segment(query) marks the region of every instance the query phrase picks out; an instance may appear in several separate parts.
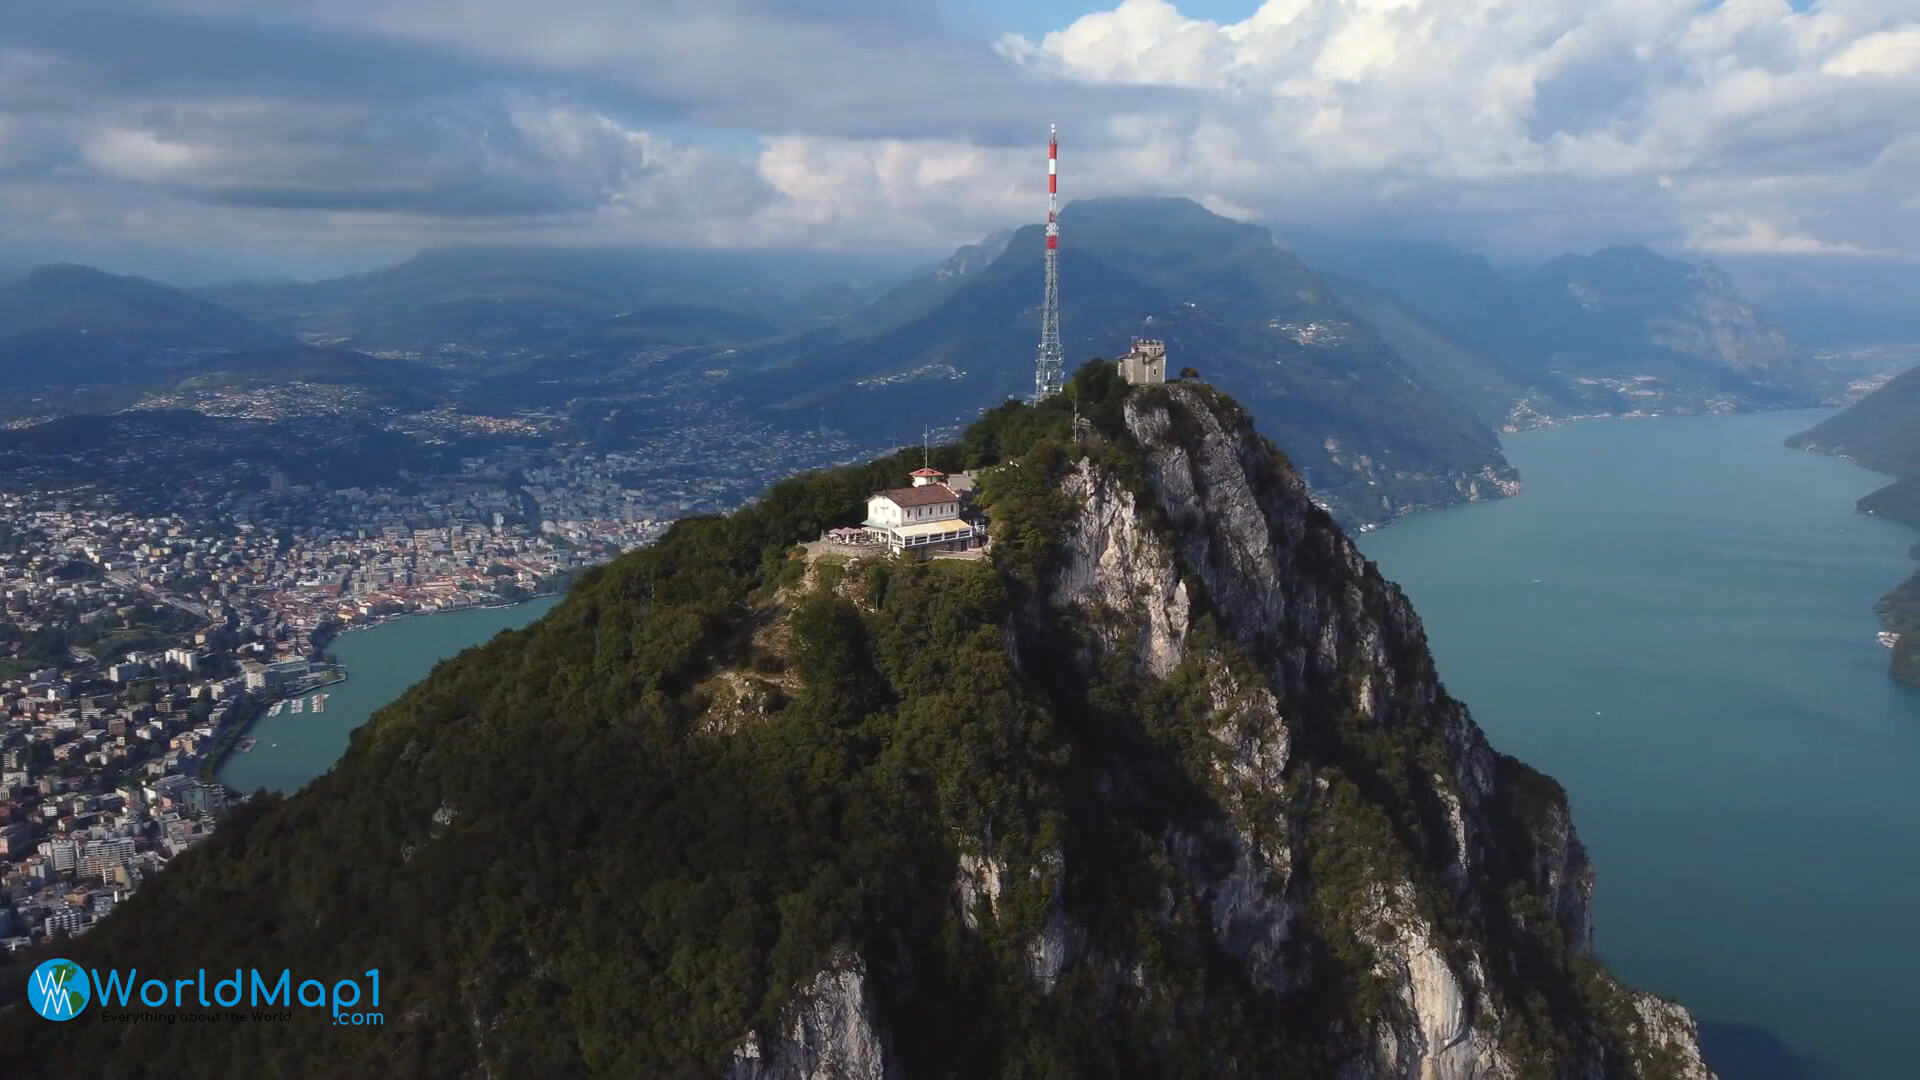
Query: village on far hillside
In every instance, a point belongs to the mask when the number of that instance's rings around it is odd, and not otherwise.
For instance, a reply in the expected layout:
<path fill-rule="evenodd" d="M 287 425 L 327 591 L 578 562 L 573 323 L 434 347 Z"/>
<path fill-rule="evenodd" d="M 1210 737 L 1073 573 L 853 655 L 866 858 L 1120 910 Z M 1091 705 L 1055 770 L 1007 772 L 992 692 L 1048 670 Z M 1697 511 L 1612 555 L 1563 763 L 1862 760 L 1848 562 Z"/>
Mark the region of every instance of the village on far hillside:
<path fill-rule="evenodd" d="M 943 558 L 979 559 L 991 554 L 987 519 L 977 504 L 978 479 L 968 472 L 946 473 L 926 465 L 911 473 L 911 486 L 878 491 L 869 497 L 864 521 L 828 529 L 817 541 L 804 545 L 810 557 L 826 554 L 859 556 L 904 555 L 920 559 Z M 1164 342 L 1138 339 L 1116 362 L 1121 377 L 1134 386 L 1166 382 L 1166 350 Z"/>

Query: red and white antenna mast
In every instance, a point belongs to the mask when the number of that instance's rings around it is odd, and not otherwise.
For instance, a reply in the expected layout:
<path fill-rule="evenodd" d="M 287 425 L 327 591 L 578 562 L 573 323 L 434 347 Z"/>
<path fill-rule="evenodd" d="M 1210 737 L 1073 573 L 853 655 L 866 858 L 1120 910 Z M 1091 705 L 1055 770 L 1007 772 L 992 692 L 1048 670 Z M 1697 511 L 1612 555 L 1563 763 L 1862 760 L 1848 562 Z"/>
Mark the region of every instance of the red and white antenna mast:
<path fill-rule="evenodd" d="M 1048 149 L 1048 209 L 1045 236 L 1044 270 L 1045 284 L 1041 333 L 1037 354 L 1034 397 L 1037 402 L 1060 392 L 1064 384 L 1064 365 L 1059 329 L 1058 292 L 1057 153 L 1057 128 L 1051 125 Z"/>

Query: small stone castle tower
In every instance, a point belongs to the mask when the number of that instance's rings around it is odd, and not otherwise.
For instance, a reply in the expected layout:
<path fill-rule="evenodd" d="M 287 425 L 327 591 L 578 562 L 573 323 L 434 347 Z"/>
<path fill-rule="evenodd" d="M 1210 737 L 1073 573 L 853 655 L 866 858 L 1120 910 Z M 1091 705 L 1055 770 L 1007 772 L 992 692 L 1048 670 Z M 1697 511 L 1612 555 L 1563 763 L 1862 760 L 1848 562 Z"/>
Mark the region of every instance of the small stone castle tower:
<path fill-rule="evenodd" d="M 1134 341 L 1132 348 L 1118 359 L 1120 375 L 1129 383 L 1135 385 L 1164 383 L 1166 379 L 1166 348 L 1164 342 L 1143 339 Z"/>

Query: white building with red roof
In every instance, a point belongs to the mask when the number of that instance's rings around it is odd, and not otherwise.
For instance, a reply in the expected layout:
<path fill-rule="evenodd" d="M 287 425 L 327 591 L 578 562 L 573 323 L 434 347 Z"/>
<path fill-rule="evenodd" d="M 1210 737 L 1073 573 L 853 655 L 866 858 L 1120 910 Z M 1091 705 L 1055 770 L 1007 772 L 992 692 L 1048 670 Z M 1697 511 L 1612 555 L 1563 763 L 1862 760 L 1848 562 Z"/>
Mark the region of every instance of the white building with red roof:
<path fill-rule="evenodd" d="M 861 524 L 897 553 L 904 550 L 922 553 L 943 550 L 962 550 L 976 545 L 978 531 L 961 516 L 962 495 L 948 484 L 946 474 L 928 467 L 912 472 L 913 483 L 910 487 L 881 491 L 868 499 L 867 519 Z"/>

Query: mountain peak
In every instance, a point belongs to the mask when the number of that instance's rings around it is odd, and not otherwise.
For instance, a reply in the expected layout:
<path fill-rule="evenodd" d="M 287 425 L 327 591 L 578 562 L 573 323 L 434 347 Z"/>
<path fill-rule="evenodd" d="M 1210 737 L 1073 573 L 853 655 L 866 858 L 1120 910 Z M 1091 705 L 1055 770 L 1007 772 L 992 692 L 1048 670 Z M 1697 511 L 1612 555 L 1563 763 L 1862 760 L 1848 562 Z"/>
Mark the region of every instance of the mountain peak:
<path fill-rule="evenodd" d="M 1589 257 L 1595 261 L 1637 264 L 1654 264 L 1678 261 L 1659 254 L 1643 244 L 1626 244 L 1622 245 L 1611 245 L 1596 251 Z"/>
<path fill-rule="evenodd" d="M 1614 245 L 1597 250 L 1590 254 L 1565 254 L 1548 261 L 1540 267 L 1538 273 L 1549 276 L 1605 275 L 1623 278 L 1635 276 L 1655 276 L 1675 281 L 1693 273 L 1696 268 L 1694 264 L 1662 255 L 1643 245 Z"/>
<path fill-rule="evenodd" d="M 148 278 L 118 274 L 88 265 L 75 263 L 54 263 L 34 266 L 15 281 L 16 287 L 34 290 L 50 298 L 62 297 L 70 293 L 100 293 L 110 291 L 134 295 L 161 296 L 165 295 L 190 296 L 181 290 Z"/>
<path fill-rule="evenodd" d="M 68 263 L 37 266 L 15 282 L 0 285 L 0 338 L 49 331 L 74 331 L 125 336 L 161 346 L 248 348 L 278 344 L 285 340 L 281 335 L 214 303 L 184 291 L 144 278 L 118 275 L 89 266 Z"/>
<path fill-rule="evenodd" d="M 88 265 L 75 263 L 53 263 L 34 266 L 23 275 L 23 280 L 46 282 L 99 281 L 104 280 L 145 280 L 124 277 Z"/>
<path fill-rule="evenodd" d="M 1087 222 L 1183 228 L 1245 228 L 1243 224 L 1214 213 L 1188 197 L 1104 196 L 1072 200 L 1061 210 L 1062 226 L 1072 222 Z"/>
<path fill-rule="evenodd" d="M 990 264 L 1004 253 L 1016 232 L 1011 228 L 1003 228 L 988 235 L 975 243 L 962 246 L 935 268 L 934 273 L 941 278 L 958 278 L 974 273 Z"/>
<path fill-rule="evenodd" d="M 24 1055 L 96 1077 L 280 1069 L 300 1074 L 589 1075 L 891 1080 L 924 1076 L 1602 1075 L 1603 1071 L 1705 1078 L 1686 1012 L 1619 986 L 1591 961 L 1588 866 L 1558 784 L 1490 748 L 1469 714 L 1442 690 L 1414 612 L 1314 503 L 1297 473 L 1226 396 L 1198 383 L 1131 388 L 1104 362 L 1082 367 L 1059 398 L 992 410 L 933 464 L 973 474 L 994 547 L 932 562 L 814 543 L 826 528 L 861 521 L 870 492 L 903 485 L 920 452 L 785 481 L 731 516 L 680 521 L 662 540 L 591 573 L 543 620 L 456 657 L 359 731 L 337 767 L 291 798 L 260 798 L 66 951 L 78 963 L 154 973 L 273 963 L 327 981 L 379 962 L 387 1021 L 378 1038 L 330 1039 L 326 1010 L 302 1011 L 260 1038 L 200 1025 L 128 1025 L 111 1041 L 13 1009 L 0 1012 L 0 1036 Z M 565 1000 L 575 1008 L 528 1011 L 529 1000 Z M 194 919 L 216 898 L 225 918 Z"/>

